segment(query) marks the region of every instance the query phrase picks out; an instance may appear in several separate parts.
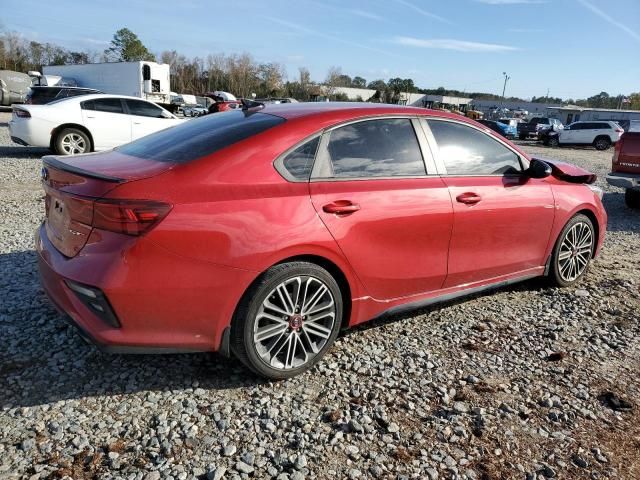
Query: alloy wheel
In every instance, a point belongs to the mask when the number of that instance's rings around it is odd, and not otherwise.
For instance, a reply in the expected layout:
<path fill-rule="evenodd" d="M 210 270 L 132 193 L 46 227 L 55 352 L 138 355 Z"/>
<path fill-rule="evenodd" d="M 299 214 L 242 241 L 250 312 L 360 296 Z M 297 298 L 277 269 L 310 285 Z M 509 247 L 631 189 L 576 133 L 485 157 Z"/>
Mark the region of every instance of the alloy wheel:
<path fill-rule="evenodd" d="M 85 139 L 81 136 L 75 133 L 69 133 L 62 138 L 61 145 L 62 148 L 66 154 L 71 155 L 80 154 L 86 152 L 86 144 Z"/>
<path fill-rule="evenodd" d="M 593 233 L 590 225 L 584 222 L 577 222 L 567 231 L 561 244 L 558 256 L 558 269 L 560 277 L 567 282 L 572 282 L 582 275 L 588 266 L 593 250 Z"/>
<path fill-rule="evenodd" d="M 320 279 L 310 276 L 295 276 L 282 282 L 266 296 L 260 307 L 255 319 L 253 331 L 253 343 L 259 356 L 269 367 L 284 370 L 298 368 L 306 364 L 320 352 L 332 335 L 336 319 L 336 304 L 329 287 Z"/>

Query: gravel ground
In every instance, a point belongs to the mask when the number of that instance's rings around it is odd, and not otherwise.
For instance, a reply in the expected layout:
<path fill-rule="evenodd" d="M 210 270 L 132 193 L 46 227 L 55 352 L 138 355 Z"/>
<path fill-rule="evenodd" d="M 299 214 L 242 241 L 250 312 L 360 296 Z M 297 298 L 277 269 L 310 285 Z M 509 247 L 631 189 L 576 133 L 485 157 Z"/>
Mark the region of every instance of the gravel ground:
<path fill-rule="evenodd" d="M 605 184 L 611 153 L 585 149 L 547 149 L 523 142 L 527 151 L 576 163 L 598 173 L 609 218 L 609 232 L 601 257 L 594 262 L 586 280 L 578 288 L 554 289 L 537 280 L 487 294 L 371 324 L 342 335 L 323 363 L 299 378 L 276 383 L 261 381 L 233 361 L 212 354 L 157 356 L 107 355 L 84 343 L 49 304 L 38 284 L 32 241 L 44 209 L 38 176 L 42 151 L 12 145 L 7 134 L 8 113 L 0 113 L 0 410 L 0 478 L 242 479 L 247 478 L 306 479 L 406 478 L 447 479 L 640 478 L 640 276 L 640 214 L 624 207 L 622 192 Z"/>

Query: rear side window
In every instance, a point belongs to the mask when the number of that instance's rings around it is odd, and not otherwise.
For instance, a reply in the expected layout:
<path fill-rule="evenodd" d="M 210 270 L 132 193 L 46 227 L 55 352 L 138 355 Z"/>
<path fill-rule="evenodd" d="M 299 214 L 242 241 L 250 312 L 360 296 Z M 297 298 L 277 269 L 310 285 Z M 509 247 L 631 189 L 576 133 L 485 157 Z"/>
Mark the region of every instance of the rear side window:
<path fill-rule="evenodd" d="M 277 170 L 287 179 L 293 181 L 307 181 L 309 180 L 318 145 L 320 141 L 319 136 L 304 143 L 296 148 L 276 163 Z"/>
<path fill-rule="evenodd" d="M 122 104 L 121 99 L 117 98 L 105 98 L 101 99 L 98 99 L 82 102 L 82 109 L 87 110 L 91 110 L 112 113 L 124 113 Z"/>
<path fill-rule="evenodd" d="M 357 178 L 407 176 L 421 176 L 426 175 L 425 165 L 415 132 L 410 119 L 380 119 L 359 122 L 335 129 L 330 132 L 326 150 L 331 169 L 330 177 L 337 178 Z"/>
<path fill-rule="evenodd" d="M 211 114 L 194 120 L 188 120 L 177 126 L 151 134 L 133 142 L 116 148 L 119 152 L 141 158 L 146 158 L 164 162 L 179 163 L 186 163 L 210 154 L 285 122 L 285 118 L 258 112 L 231 111 L 222 113 Z"/>
<path fill-rule="evenodd" d="M 474 128 L 456 123 L 444 121 L 429 120 L 428 124 L 436 141 L 441 159 L 444 163 L 449 175 L 493 175 L 516 174 L 522 171 L 518 155 L 490 136 Z"/>

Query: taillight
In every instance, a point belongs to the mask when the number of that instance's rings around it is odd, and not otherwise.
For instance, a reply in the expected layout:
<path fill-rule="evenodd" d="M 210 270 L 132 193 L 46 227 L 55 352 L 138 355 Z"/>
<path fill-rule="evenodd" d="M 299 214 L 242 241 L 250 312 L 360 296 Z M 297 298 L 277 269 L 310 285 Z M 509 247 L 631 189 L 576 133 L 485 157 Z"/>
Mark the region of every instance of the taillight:
<path fill-rule="evenodd" d="M 161 202 L 145 200 L 108 200 L 96 200 L 93 207 L 93 220 L 92 225 L 96 228 L 131 235 L 140 235 L 148 231 L 166 216 L 172 208 L 171 205 Z"/>
<path fill-rule="evenodd" d="M 624 133 L 624 130 L 621 128 L 617 128 L 616 127 L 615 132 L 623 134 L 621 133 Z"/>
<path fill-rule="evenodd" d="M 619 155 L 622 148 L 623 139 L 622 138 L 617 142 L 615 143 L 614 152 L 614 154 L 612 160 L 612 165 L 617 165 L 619 161 Z"/>
<path fill-rule="evenodd" d="M 15 113 L 16 117 L 23 118 L 30 118 L 31 116 L 31 115 L 28 111 L 21 109 L 14 109 L 14 115 Z"/>

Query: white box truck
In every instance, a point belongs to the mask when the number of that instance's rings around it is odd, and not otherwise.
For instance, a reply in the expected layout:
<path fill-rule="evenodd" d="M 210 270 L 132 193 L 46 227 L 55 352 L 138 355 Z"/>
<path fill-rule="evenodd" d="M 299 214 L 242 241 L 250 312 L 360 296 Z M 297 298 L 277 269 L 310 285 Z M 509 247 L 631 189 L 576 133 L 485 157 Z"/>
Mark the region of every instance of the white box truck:
<path fill-rule="evenodd" d="M 135 62 L 124 62 L 102 63 L 70 65 L 43 66 L 43 76 L 60 76 L 66 79 L 73 79 L 78 86 L 96 89 L 109 94 L 134 96 L 158 103 L 166 108 L 171 108 L 170 87 L 170 65 L 146 61 L 139 61 Z"/>

